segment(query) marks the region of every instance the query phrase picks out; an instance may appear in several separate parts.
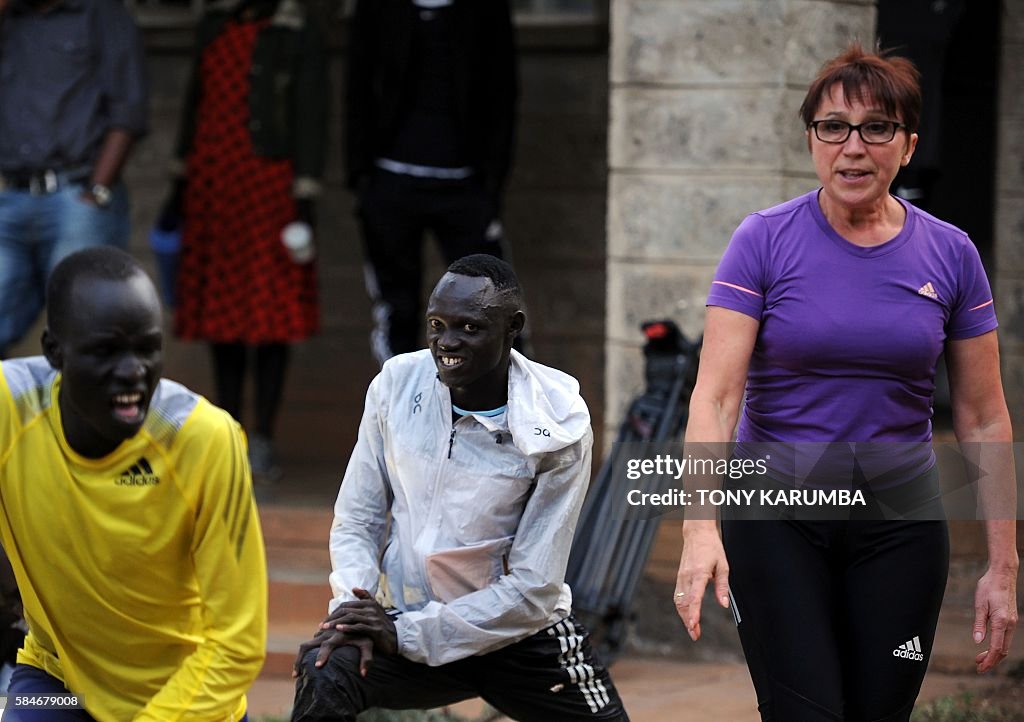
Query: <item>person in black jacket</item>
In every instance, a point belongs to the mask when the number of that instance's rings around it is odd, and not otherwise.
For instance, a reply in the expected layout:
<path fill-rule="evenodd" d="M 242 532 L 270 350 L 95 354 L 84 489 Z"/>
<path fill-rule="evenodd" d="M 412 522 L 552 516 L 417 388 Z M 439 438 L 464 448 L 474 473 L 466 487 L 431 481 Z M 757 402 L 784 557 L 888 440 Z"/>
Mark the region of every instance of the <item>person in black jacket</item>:
<path fill-rule="evenodd" d="M 420 349 L 422 240 L 428 230 L 437 238 L 446 263 L 473 253 L 486 253 L 502 258 L 501 199 L 510 164 L 514 140 L 517 93 L 517 64 L 511 13 L 507 0 L 357 0 L 353 19 L 347 83 L 347 182 L 356 193 L 367 258 L 367 288 L 373 302 L 375 327 L 371 339 L 372 351 L 380 364 L 395 354 Z"/>

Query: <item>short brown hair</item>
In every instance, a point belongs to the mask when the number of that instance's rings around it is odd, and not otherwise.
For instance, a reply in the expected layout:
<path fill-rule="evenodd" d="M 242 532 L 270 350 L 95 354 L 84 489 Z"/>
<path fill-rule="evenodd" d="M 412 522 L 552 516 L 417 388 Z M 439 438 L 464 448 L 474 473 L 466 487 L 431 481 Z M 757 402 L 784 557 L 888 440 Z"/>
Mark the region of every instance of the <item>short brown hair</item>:
<path fill-rule="evenodd" d="M 799 112 L 805 127 L 811 123 L 823 98 L 837 84 L 841 85 L 846 99 L 859 98 L 863 101 L 872 100 L 894 118 L 899 118 L 911 133 L 916 132 L 919 126 L 922 102 L 919 71 L 908 58 L 890 55 L 890 51 L 867 52 L 857 41 L 849 45 L 841 54 L 826 62 L 810 85 Z"/>

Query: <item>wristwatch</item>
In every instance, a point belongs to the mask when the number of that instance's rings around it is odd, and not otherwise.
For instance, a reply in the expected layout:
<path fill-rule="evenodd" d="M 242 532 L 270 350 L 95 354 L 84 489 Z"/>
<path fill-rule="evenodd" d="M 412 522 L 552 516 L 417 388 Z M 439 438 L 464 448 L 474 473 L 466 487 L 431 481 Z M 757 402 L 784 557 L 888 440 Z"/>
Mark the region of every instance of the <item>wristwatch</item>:
<path fill-rule="evenodd" d="M 112 200 L 112 191 L 108 186 L 98 183 L 93 183 L 90 188 L 90 193 L 95 201 L 97 206 L 101 208 L 105 208 L 109 206 Z"/>

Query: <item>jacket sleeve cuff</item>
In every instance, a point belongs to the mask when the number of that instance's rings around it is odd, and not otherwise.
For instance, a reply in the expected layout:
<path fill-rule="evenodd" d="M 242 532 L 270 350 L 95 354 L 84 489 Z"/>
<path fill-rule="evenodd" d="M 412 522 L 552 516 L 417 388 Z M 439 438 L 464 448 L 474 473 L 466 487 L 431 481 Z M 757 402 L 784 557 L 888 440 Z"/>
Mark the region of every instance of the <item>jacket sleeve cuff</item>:
<path fill-rule="evenodd" d="M 297 176 L 293 183 L 292 194 L 295 199 L 305 199 L 316 198 L 320 196 L 322 192 L 322 183 L 314 178 L 306 176 Z"/>
<path fill-rule="evenodd" d="M 415 627 L 406 620 L 403 615 L 394 619 L 397 636 L 398 649 L 398 653 L 402 656 L 413 661 L 422 661 L 425 655 L 425 651 L 421 649 Z"/>

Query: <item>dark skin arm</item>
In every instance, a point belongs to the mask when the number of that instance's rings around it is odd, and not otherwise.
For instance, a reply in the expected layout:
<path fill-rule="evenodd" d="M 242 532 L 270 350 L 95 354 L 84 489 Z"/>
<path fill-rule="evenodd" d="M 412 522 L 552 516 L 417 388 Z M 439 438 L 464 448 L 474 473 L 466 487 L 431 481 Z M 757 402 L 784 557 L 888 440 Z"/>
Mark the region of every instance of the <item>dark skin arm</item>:
<path fill-rule="evenodd" d="M 109 187 L 115 183 L 127 158 L 134 141 L 133 136 L 125 130 L 114 128 L 107 132 L 103 142 L 89 181 L 89 188 L 95 183 Z M 82 194 L 83 200 L 94 205 L 95 201 L 88 187 Z"/>
<path fill-rule="evenodd" d="M 293 671 L 293 677 L 298 677 L 302 660 L 310 650 L 320 648 L 314 665 L 319 668 L 324 665 L 332 652 L 338 647 L 346 645 L 358 647 L 360 654 L 360 674 L 365 677 L 373 660 L 374 651 L 386 654 L 398 654 L 397 632 L 393 620 L 365 589 L 355 588 L 356 601 L 343 603 L 322 622 L 319 630 L 313 639 L 300 645 Z"/>

